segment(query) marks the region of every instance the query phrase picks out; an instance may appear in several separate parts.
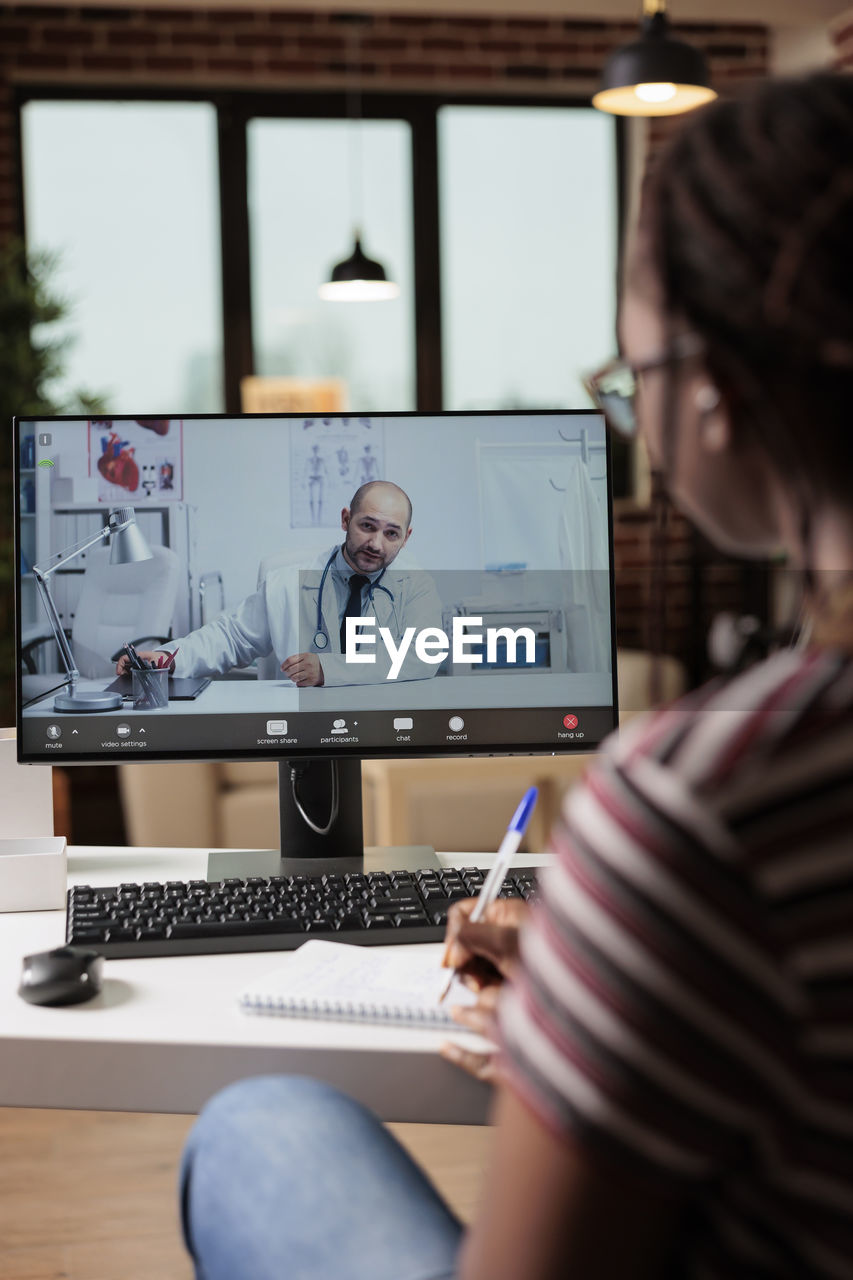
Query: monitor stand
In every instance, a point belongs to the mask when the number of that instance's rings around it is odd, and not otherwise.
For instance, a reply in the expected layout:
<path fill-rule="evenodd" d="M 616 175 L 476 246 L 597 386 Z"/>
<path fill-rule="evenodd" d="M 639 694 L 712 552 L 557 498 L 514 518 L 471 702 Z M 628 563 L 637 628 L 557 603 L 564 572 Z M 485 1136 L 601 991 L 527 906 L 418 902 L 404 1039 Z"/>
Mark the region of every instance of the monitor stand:
<path fill-rule="evenodd" d="M 441 864 L 431 846 L 395 846 L 366 849 L 363 844 L 361 766 L 360 759 L 348 757 L 323 757 L 279 762 L 279 793 L 281 850 L 212 850 L 209 855 L 207 879 L 213 881 L 234 877 L 361 872 L 439 868 Z M 337 787 L 337 814 L 328 831 L 321 833 L 312 829 L 304 814 L 321 830 L 328 825 L 334 802 L 333 787 Z M 296 771 L 295 797 L 291 771 Z"/>

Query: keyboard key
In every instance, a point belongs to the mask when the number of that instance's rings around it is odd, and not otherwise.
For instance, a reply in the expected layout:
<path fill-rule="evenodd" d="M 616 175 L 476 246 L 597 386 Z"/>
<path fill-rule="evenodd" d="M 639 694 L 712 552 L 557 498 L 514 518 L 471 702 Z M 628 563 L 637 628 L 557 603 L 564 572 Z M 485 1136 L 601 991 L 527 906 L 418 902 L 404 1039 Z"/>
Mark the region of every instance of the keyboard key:
<path fill-rule="evenodd" d="M 191 938 L 226 937 L 236 935 L 251 937 L 260 934 L 271 934 L 301 931 L 301 926 L 295 921 L 259 921 L 192 923 L 179 923 L 169 927 L 168 938 L 184 939 Z"/>
<path fill-rule="evenodd" d="M 136 930 L 131 927 L 125 927 L 113 925 L 105 932 L 105 941 L 110 942 L 133 942 L 136 938 Z"/>
<path fill-rule="evenodd" d="M 94 927 L 88 923 L 83 927 L 74 929 L 73 936 L 74 942 L 105 941 L 108 930 L 107 925 L 101 925 Z"/>

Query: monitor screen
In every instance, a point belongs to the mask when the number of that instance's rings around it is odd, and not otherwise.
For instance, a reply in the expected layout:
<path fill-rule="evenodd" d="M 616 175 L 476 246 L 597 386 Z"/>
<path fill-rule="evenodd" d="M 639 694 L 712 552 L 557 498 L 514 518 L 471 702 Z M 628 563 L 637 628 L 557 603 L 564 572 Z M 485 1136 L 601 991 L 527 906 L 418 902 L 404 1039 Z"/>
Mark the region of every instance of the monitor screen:
<path fill-rule="evenodd" d="M 406 756 L 591 751 L 615 725 L 611 532 L 607 443 L 601 417 L 593 411 L 302 416 L 268 415 L 167 418 L 43 418 L 16 422 L 18 578 L 19 744 L 24 761 Z"/>

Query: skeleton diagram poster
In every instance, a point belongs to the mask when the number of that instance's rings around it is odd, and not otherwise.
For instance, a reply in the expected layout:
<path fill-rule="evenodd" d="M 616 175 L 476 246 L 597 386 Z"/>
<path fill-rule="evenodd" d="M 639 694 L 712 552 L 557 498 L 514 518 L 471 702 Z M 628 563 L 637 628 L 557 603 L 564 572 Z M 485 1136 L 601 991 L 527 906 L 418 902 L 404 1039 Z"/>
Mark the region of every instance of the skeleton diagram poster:
<path fill-rule="evenodd" d="M 98 477 L 98 501 L 105 503 L 126 503 L 132 498 L 134 506 L 141 508 L 147 503 L 182 500 L 183 477 L 182 472 L 183 420 L 157 419 L 153 418 L 137 420 L 105 418 L 89 420 L 89 475 Z"/>
<path fill-rule="evenodd" d="M 291 489 L 291 528 L 318 527 L 339 528 L 341 508 L 349 506 L 354 493 L 363 483 L 384 478 L 384 425 L 365 417 L 347 417 L 335 418 L 312 417 L 292 421 L 290 441 Z"/>

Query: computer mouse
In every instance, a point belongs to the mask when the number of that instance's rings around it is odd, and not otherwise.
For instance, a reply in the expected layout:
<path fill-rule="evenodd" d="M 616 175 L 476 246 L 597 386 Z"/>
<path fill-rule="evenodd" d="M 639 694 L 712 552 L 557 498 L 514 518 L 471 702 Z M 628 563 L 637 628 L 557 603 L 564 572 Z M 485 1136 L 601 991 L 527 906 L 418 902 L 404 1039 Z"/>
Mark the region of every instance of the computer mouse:
<path fill-rule="evenodd" d="M 29 1003 L 50 1006 L 61 1006 L 83 1002 L 98 994 L 102 986 L 103 957 L 94 950 L 79 947 L 65 946 L 50 951 L 37 953 L 24 957 L 18 994 Z"/>

